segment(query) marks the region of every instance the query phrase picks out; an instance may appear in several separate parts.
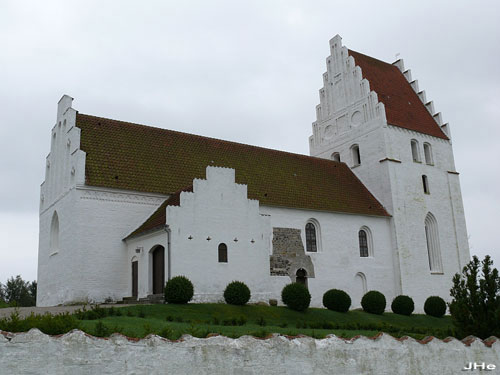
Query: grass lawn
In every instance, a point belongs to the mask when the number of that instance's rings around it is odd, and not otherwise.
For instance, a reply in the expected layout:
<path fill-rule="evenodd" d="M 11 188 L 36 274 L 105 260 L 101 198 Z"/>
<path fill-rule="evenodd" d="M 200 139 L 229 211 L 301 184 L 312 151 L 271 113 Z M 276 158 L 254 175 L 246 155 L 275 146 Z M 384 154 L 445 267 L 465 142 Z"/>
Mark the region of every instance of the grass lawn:
<path fill-rule="evenodd" d="M 453 327 L 450 317 L 436 318 L 427 315 L 415 314 L 409 317 L 390 313 L 375 315 L 354 309 L 346 314 L 319 308 L 310 308 L 305 312 L 297 312 L 284 307 L 260 306 L 256 305 L 236 306 L 224 304 L 196 304 L 178 305 L 169 304 L 165 305 L 141 305 L 113 308 L 112 315 L 93 320 L 79 319 L 81 329 L 93 335 L 106 336 L 114 332 L 118 332 L 131 337 L 143 337 L 151 332 L 172 339 L 177 339 L 183 334 L 190 334 L 197 337 L 205 337 L 212 332 L 231 337 L 238 337 L 244 335 L 263 337 L 273 333 L 279 333 L 292 336 L 301 334 L 321 338 L 333 333 L 338 336 L 349 338 L 358 335 L 372 336 L 383 331 L 396 337 L 409 336 L 419 339 L 431 335 L 442 338 L 453 335 Z M 118 310 L 120 315 L 115 315 Z"/>

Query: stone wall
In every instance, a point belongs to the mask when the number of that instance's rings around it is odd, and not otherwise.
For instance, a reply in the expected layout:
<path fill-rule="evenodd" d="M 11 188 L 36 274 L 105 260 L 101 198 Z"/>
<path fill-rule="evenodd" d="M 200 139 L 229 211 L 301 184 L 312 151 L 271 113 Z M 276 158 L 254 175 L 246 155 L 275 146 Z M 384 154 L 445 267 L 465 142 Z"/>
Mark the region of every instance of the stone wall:
<path fill-rule="evenodd" d="M 159 374 L 301 374 L 454 374 L 461 373 L 463 367 L 473 362 L 497 367 L 490 373 L 497 373 L 500 363 L 500 341 L 496 339 L 488 340 L 484 343 L 477 339 L 468 339 L 463 342 L 453 339 L 443 341 L 434 339 L 421 342 L 411 339 L 397 340 L 383 333 L 375 339 L 361 337 L 351 340 L 346 340 L 333 336 L 319 340 L 306 337 L 291 338 L 275 335 L 264 340 L 246 336 L 236 339 L 219 336 L 203 339 L 184 336 L 175 343 L 153 335 L 141 340 L 132 340 L 120 335 L 114 335 L 107 339 L 95 338 L 77 330 L 59 337 L 50 337 L 33 328 L 29 333 L 11 334 L 0 331 L 0 373 L 11 374 Z"/>
<path fill-rule="evenodd" d="M 274 276 L 282 276 L 289 275 L 292 281 L 295 281 L 296 277 L 296 273 L 298 269 L 303 269 L 307 271 L 307 278 L 314 277 L 314 266 L 309 255 L 305 254 L 304 248 L 301 236 L 301 229 L 285 228 L 273 228 L 273 235 L 272 244 L 273 254 L 270 258 L 270 274 Z"/>

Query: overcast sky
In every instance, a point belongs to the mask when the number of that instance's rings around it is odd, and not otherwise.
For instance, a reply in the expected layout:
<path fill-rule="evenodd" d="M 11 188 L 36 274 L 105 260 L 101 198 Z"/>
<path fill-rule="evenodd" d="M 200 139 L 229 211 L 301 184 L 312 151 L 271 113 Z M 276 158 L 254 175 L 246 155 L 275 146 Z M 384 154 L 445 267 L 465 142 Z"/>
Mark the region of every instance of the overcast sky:
<path fill-rule="evenodd" d="M 140 123 L 304 154 L 308 154 L 308 142 L 329 49 L 328 40 L 339 33 L 347 47 L 391 63 L 399 53 L 416 79 L 451 127 L 456 165 L 460 175 L 471 253 L 479 255 L 492 254 L 496 267 L 500 269 L 500 245 L 496 238 L 500 207 L 500 146 L 500 54 L 499 1 L 233 1 L 2 1 L 0 6 L 0 283 L 16 273 L 29 280 L 36 279 L 38 236 L 39 186 L 44 178 L 45 157 L 50 149 L 50 131 L 56 120 L 56 103 L 64 93 L 74 97 L 73 107 L 83 113 Z"/>

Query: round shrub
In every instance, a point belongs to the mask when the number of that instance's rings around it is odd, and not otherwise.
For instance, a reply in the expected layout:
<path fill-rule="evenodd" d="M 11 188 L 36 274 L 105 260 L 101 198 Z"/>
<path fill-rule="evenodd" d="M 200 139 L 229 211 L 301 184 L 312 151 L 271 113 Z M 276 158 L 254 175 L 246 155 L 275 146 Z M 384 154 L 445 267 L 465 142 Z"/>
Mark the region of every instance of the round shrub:
<path fill-rule="evenodd" d="M 251 294 L 250 290 L 246 284 L 242 282 L 238 281 L 234 281 L 229 283 L 225 289 L 224 294 L 224 298 L 227 304 L 236 305 L 245 305 L 249 301 Z"/>
<path fill-rule="evenodd" d="M 424 310 L 426 314 L 432 316 L 437 317 L 441 317 L 445 314 L 446 310 L 446 304 L 444 300 L 440 297 L 438 296 L 432 296 L 427 298 L 424 305 Z"/>
<path fill-rule="evenodd" d="M 165 302 L 169 303 L 180 304 L 186 304 L 192 299 L 194 292 L 193 284 L 191 282 L 187 277 L 183 276 L 176 276 L 171 279 L 166 283 L 165 290 Z"/>
<path fill-rule="evenodd" d="M 349 295 L 345 291 L 336 289 L 331 289 L 324 293 L 323 298 L 323 304 L 327 309 L 339 312 L 347 312 L 351 305 L 351 299 Z"/>
<path fill-rule="evenodd" d="M 299 311 L 303 311 L 307 309 L 310 304 L 311 296 L 307 288 L 303 284 L 295 283 L 291 283 L 284 287 L 281 294 L 281 298 L 284 304 L 288 307 L 293 310 Z"/>
<path fill-rule="evenodd" d="M 400 295 L 395 298 L 394 299 L 391 305 L 391 310 L 395 313 L 397 314 L 410 316 L 414 310 L 414 302 L 411 297 L 404 295 Z"/>
<path fill-rule="evenodd" d="M 386 305 L 386 301 L 385 296 L 381 293 L 377 291 L 369 291 L 362 297 L 361 303 L 363 310 L 369 313 L 376 314 L 382 314 L 385 310 Z"/>

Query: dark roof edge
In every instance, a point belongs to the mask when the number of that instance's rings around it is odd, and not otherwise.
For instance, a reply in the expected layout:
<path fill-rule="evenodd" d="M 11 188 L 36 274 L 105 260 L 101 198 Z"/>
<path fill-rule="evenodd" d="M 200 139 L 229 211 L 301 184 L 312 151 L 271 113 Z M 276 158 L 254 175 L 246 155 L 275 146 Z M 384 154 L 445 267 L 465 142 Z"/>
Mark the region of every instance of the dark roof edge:
<path fill-rule="evenodd" d="M 126 241 L 153 233 L 161 230 L 165 227 L 165 225 L 161 225 L 138 233 L 131 232 L 128 236 L 122 239 L 122 241 Z M 147 221 L 146 219 L 145 223 Z"/>
<path fill-rule="evenodd" d="M 92 117 L 98 119 L 109 120 L 114 121 L 133 126 L 137 126 L 166 131 L 175 133 L 183 135 L 191 136 L 204 139 L 209 139 L 214 141 L 223 142 L 236 145 L 241 145 L 252 148 L 274 152 L 287 154 L 305 158 L 318 159 L 318 160 L 327 161 L 334 163 L 340 163 L 333 160 L 326 159 L 313 156 L 281 150 L 274 149 L 266 147 L 258 146 L 245 143 L 238 142 L 206 136 L 175 130 L 159 127 L 130 122 L 103 117 L 81 113 L 77 112 L 77 115 L 87 116 Z"/>

